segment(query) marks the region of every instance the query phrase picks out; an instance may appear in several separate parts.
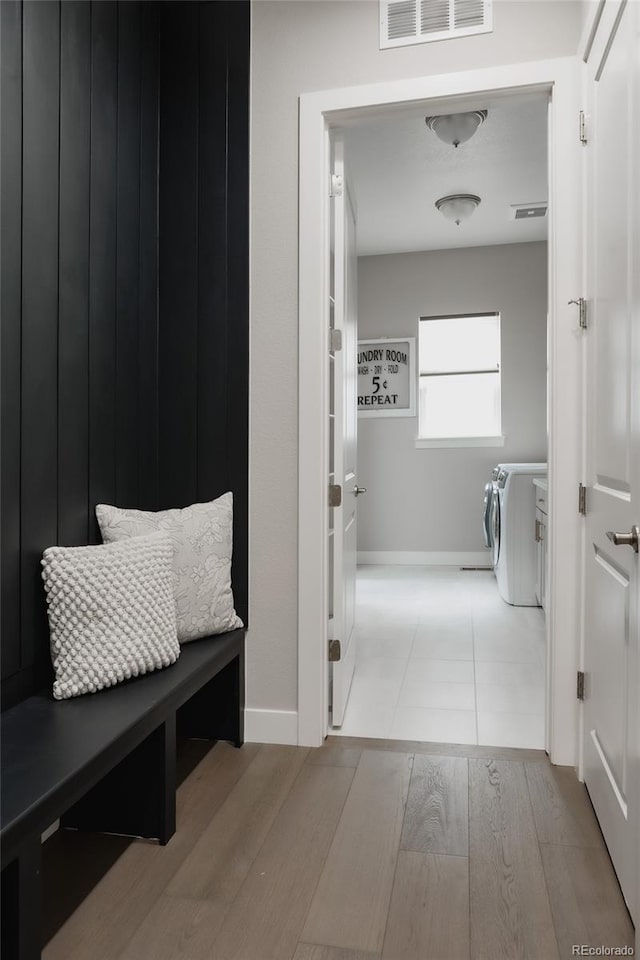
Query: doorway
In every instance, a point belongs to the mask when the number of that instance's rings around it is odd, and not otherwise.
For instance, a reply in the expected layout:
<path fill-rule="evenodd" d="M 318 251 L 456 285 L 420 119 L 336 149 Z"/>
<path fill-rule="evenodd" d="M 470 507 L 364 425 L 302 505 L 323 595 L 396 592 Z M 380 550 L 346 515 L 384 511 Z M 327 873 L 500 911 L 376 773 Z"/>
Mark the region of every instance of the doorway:
<path fill-rule="evenodd" d="M 424 105 L 403 106 L 384 118 L 364 119 L 335 134 L 344 140 L 349 188 L 356 197 L 359 278 L 358 429 L 357 480 L 368 492 L 358 499 L 358 579 L 356 671 L 346 712 L 331 724 L 333 734 L 544 748 L 545 635 L 536 581 L 536 483 L 546 483 L 547 271 L 547 93 L 495 97 L 485 94 L 454 115 L 477 122 L 475 134 L 455 147 L 446 127 L 441 140 L 425 121 Z M 455 221 L 438 210 L 439 199 L 458 190 L 475 196 L 475 205 L 454 211 Z M 482 522 L 482 496 L 486 485 L 495 501 L 485 544 Z M 515 465 L 498 482 L 496 463 Z"/>
<path fill-rule="evenodd" d="M 438 112 L 444 98 L 456 97 L 458 110 L 480 94 L 551 93 L 549 198 L 554 214 L 551 222 L 549 319 L 550 341 L 550 497 L 560 508 L 550 530 L 556 565 L 561 569 L 567 546 L 577 539 L 577 527 L 567 508 L 578 474 L 577 438 L 562 406 L 573 406 L 572 391 L 578 392 L 577 362 L 570 351 L 573 315 L 565 305 L 577 283 L 579 261 L 575 231 L 579 195 L 572 171 L 578 145 L 570 135 L 567 121 L 576 107 L 576 69 L 573 59 L 477 71 L 415 81 L 308 94 L 301 99 L 300 347 L 300 498 L 299 605 L 300 627 L 299 670 L 299 743 L 319 744 L 327 731 L 327 613 L 328 587 L 326 539 L 329 518 L 326 491 L 328 365 L 326 357 L 328 215 L 329 127 L 347 124 L 374 112 L 383 113 L 400 105 L 424 100 L 425 114 Z M 578 653 L 571 644 L 554 644 L 558 620 L 567 625 L 576 615 L 577 577 L 568 565 L 555 580 L 552 562 L 549 625 L 550 664 L 548 741 L 552 758 L 567 763 L 575 760 L 576 712 L 571 701 Z M 562 369 L 562 393 L 558 389 L 557 353 L 567 354 Z"/>

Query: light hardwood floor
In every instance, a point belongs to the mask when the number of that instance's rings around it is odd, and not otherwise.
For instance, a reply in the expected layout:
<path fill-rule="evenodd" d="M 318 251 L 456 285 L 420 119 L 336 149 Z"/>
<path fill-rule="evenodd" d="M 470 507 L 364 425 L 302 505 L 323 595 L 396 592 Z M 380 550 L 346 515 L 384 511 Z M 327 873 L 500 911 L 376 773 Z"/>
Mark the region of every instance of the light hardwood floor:
<path fill-rule="evenodd" d="M 620 947 L 633 945 L 633 930 L 584 787 L 569 768 L 552 768 L 543 752 L 348 738 L 331 738 L 318 750 L 250 743 L 239 751 L 226 744 L 187 746 L 183 761 L 190 769 L 178 792 L 178 831 L 166 847 L 114 838 L 59 832 L 46 843 L 44 856 L 46 960 L 521 960 L 570 959 L 573 945 Z"/>

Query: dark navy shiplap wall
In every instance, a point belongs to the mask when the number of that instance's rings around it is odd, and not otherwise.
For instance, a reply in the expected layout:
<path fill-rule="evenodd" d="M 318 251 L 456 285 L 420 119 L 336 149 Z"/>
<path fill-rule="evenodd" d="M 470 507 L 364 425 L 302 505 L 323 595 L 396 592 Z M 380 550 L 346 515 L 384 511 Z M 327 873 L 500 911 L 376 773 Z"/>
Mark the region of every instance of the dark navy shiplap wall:
<path fill-rule="evenodd" d="M 243 2 L 187 4 L 177 1 L 162 6 L 160 138 L 160 364 L 159 495 L 162 506 L 206 500 L 227 489 L 234 491 L 234 594 L 239 615 L 247 622 L 248 514 L 248 196 L 249 4 Z"/>
<path fill-rule="evenodd" d="M 210 499 L 231 488 L 235 504 L 234 588 L 241 617 L 247 615 L 248 244 L 248 126 L 249 2 L 174 3 L 5 0 L 0 4 L 2 127 L 2 684 L 5 709 L 48 681 L 50 669 L 46 615 L 39 563 L 43 548 L 52 544 L 78 545 L 99 540 L 93 509 L 97 501 L 153 509 Z"/>

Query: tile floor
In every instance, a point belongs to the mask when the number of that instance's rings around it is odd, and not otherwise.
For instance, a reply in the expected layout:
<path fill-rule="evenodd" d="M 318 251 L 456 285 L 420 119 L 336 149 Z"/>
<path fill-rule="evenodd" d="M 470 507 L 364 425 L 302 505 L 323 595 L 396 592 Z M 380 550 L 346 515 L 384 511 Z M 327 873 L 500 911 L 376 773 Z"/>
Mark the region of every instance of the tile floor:
<path fill-rule="evenodd" d="M 364 566 L 358 569 L 356 630 L 358 646 L 354 678 L 343 726 L 330 732 L 338 735 L 533 748 L 544 748 L 545 663 L 544 620 L 540 608 L 511 607 L 500 598 L 492 571 L 460 571 L 458 567 Z"/>

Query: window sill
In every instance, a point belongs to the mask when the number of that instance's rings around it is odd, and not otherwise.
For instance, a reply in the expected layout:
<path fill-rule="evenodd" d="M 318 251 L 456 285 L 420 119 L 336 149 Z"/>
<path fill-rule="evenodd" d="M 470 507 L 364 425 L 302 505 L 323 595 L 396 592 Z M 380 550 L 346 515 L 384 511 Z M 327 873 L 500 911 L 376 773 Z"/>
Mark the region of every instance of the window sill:
<path fill-rule="evenodd" d="M 486 437 L 479 437 L 431 438 L 416 437 L 415 442 L 415 448 L 460 448 L 483 447 L 503 447 L 505 443 L 505 436 L 490 436 Z"/>

